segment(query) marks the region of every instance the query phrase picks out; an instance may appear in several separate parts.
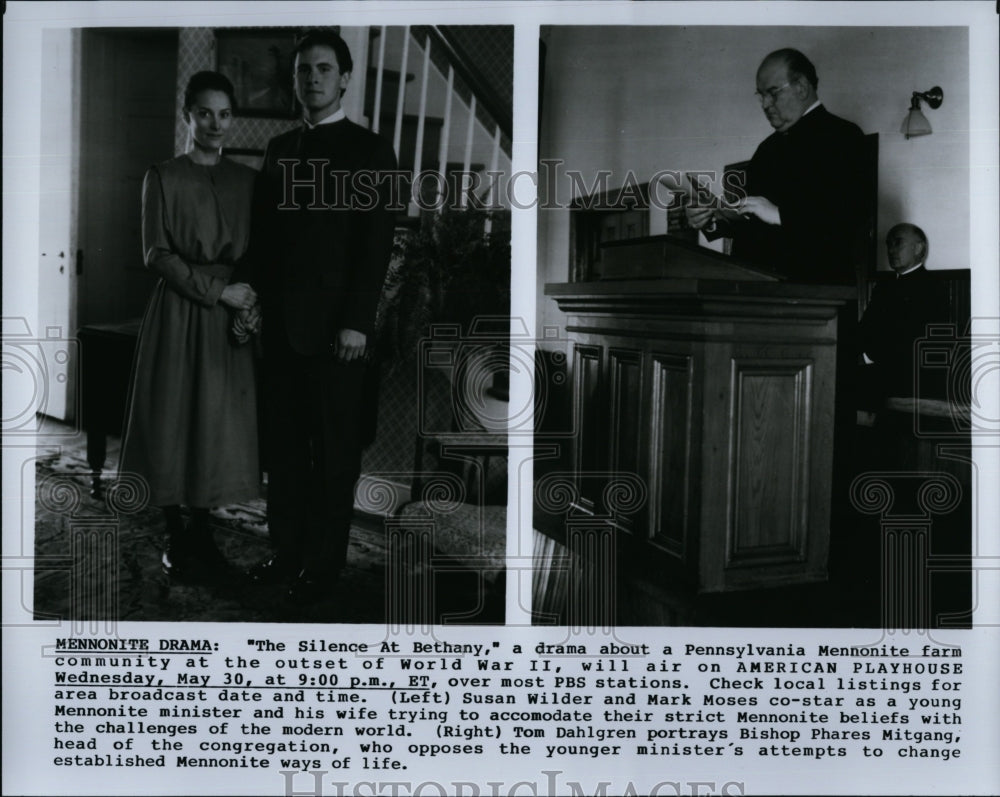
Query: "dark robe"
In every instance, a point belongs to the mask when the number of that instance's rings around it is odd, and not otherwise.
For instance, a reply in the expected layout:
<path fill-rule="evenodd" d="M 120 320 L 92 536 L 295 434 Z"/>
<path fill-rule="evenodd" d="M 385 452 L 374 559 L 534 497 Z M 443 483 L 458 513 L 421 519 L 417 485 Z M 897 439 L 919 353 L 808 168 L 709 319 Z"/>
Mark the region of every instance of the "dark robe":
<path fill-rule="evenodd" d="M 721 223 L 712 237 L 733 237 L 733 256 L 783 275 L 796 282 L 828 284 L 855 284 L 855 266 L 864 257 L 869 196 L 869 177 L 866 173 L 863 133 L 857 125 L 831 114 L 821 105 L 803 116 L 787 131 L 773 133 L 759 145 L 748 166 L 744 193 L 749 196 L 764 196 L 780 209 L 781 225 L 769 225 L 753 216 L 731 224 Z"/>
<path fill-rule="evenodd" d="M 345 119 L 311 129 L 298 128 L 270 140 L 256 190 L 252 253 L 256 271 L 255 284 L 262 298 L 267 448 L 269 530 L 279 556 L 288 564 L 317 573 L 336 573 L 344 564 L 362 449 L 372 439 L 373 370 L 364 359 L 347 364 L 336 361 L 333 346 L 341 329 L 363 332 L 372 346 L 377 306 L 392 250 L 394 219 L 390 206 L 396 158 L 388 141 Z"/>
<path fill-rule="evenodd" d="M 948 398 L 947 382 L 948 370 L 944 368 L 920 368 L 918 384 L 918 342 L 927 337 L 928 324 L 948 324 L 951 316 L 948 293 L 941 281 L 934 280 L 923 266 L 901 276 L 876 283 L 871 300 L 859 325 L 859 349 L 874 363 L 865 367 L 874 377 L 873 392 L 879 401 L 889 397 L 917 397 L 944 400 Z"/>

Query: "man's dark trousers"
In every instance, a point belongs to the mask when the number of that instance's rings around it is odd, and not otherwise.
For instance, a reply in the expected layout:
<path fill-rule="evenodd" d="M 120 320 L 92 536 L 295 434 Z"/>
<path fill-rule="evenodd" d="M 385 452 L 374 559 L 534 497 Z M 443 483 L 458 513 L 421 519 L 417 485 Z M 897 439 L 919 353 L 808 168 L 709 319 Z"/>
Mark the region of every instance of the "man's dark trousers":
<path fill-rule="evenodd" d="M 335 575 L 345 564 L 353 509 L 355 485 L 359 477 L 364 427 L 358 420 L 361 415 L 365 391 L 362 375 L 367 364 L 362 360 L 347 364 L 336 361 L 332 349 L 319 355 L 303 356 L 279 341 L 265 349 L 265 395 L 268 417 L 269 480 L 268 487 L 268 527 L 280 561 L 317 573 Z"/>

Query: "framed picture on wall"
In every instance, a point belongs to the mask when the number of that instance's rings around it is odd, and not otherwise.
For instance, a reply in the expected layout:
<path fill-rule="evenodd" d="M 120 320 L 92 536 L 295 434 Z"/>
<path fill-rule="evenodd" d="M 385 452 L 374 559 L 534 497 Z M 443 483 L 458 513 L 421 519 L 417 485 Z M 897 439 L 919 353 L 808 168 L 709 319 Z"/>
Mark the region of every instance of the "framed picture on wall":
<path fill-rule="evenodd" d="M 234 86 L 236 103 L 235 115 L 244 117 L 297 118 L 299 112 L 293 89 L 292 74 L 293 50 L 299 30 L 292 28 L 254 28 L 250 29 L 215 29 L 217 70 L 230 79 Z"/>

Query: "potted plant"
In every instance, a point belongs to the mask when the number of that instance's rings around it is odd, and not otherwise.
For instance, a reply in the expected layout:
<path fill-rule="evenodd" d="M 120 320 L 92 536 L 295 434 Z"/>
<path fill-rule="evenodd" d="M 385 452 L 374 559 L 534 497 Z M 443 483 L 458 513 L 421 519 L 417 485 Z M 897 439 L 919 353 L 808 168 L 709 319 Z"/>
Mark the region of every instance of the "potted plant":
<path fill-rule="evenodd" d="M 462 338 L 473 335 L 476 318 L 510 317 L 510 211 L 449 210 L 427 217 L 418 229 L 401 233 L 397 240 L 379 311 L 378 357 L 393 366 L 413 361 L 421 341 L 429 338 L 434 324 L 456 325 Z"/>

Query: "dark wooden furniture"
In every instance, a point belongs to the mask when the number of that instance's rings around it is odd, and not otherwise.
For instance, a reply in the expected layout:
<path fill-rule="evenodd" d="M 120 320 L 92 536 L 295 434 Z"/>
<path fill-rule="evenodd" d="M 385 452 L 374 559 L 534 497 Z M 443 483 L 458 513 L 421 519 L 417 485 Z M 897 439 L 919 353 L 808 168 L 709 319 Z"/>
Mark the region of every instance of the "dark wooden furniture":
<path fill-rule="evenodd" d="M 121 434 L 124 422 L 132 367 L 141 320 L 134 319 L 122 322 L 86 325 L 79 330 L 82 362 L 82 426 L 87 436 L 87 459 L 92 471 L 92 496 L 101 497 L 101 473 L 106 458 L 108 434 Z"/>
<path fill-rule="evenodd" d="M 458 622 L 491 623 L 503 622 L 504 611 L 506 562 L 506 433 L 433 433 L 419 435 L 411 488 L 412 499 L 385 521 L 389 562 L 387 581 L 387 620 L 392 624 L 445 624 Z M 476 595 L 476 603 L 463 606 L 455 602 L 454 595 Z"/>
<path fill-rule="evenodd" d="M 687 225 L 682 207 L 666 186 L 630 183 L 626 186 L 574 199 L 570 205 L 570 258 L 573 281 L 580 281 L 635 276 L 622 271 L 628 266 L 613 258 L 604 258 L 609 245 L 618 242 L 633 242 L 650 237 L 651 212 L 665 214 L 665 229 L 673 238 L 684 238 L 692 242 L 697 242 L 697 231 Z"/>
<path fill-rule="evenodd" d="M 791 284 L 720 255 L 664 236 L 640 242 L 633 251 L 659 279 L 550 284 L 545 289 L 567 315 L 566 331 L 572 343 L 568 372 L 576 434 L 570 445 L 576 495 L 563 518 L 567 539 L 578 525 L 613 529 L 617 576 L 663 587 L 685 581 L 702 592 L 724 591 L 825 580 L 829 545 L 838 326 L 838 312 L 854 303 L 853 288 Z M 629 257 L 625 248 L 614 256 Z"/>

